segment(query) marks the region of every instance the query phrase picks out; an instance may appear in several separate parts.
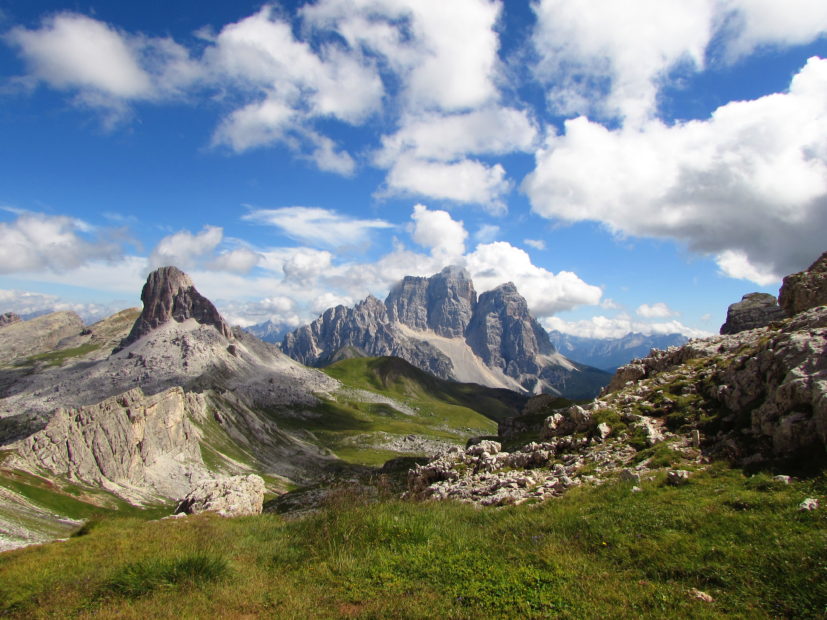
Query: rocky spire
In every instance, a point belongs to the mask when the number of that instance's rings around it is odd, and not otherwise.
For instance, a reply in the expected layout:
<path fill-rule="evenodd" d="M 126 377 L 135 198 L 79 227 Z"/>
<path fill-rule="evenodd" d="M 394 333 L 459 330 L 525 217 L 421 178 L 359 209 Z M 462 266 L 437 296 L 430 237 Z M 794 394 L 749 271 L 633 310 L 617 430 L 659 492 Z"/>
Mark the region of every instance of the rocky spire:
<path fill-rule="evenodd" d="M 224 336 L 229 339 L 233 337 L 231 328 L 221 316 L 213 304 L 196 290 L 189 276 L 174 266 L 166 266 L 151 272 L 141 292 L 141 299 L 143 303 L 143 311 L 135 322 L 129 335 L 121 342 L 116 351 L 123 349 L 161 325 L 171 320 L 182 322 L 191 318 L 204 325 L 212 325 Z"/>

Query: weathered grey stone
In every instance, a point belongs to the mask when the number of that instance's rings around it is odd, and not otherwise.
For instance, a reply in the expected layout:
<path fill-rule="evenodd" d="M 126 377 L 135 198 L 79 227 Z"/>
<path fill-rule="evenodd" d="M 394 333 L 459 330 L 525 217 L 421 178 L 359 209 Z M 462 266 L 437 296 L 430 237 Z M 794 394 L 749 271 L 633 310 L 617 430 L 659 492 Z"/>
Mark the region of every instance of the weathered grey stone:
<path fill-rule="evenodd" d="M 632 469 L 626 468 L 621 471 L 620 475 L 620 479 L 625 482 L 632 482 L 637 485 L 640 481 L 640 474 Z"/>
<path fill-rule="evenodd" d="M 20 316 L 12 312 L 7 312 L 0 315 L 0 328 L 13 324 L 22 320 Z"/>
<path fill-rule="evenodd" d="M 772 480 L 785 484 L 790 484 L 792 478 L 788 475 L 775 475 Z"/>
<path fill-rule="evenodd" d="M 815 498 L 806 498 L 800 503 L 799 507 L 799 511 L 813 511 L 819 509 L 819 501 Z"/>
<path fill-rule="evenodd" d="M 141 299 L 144 305 L 141 314 L 134 324 L 130 333 L 120 344 L 116 350 L 125 348 L 161 325 L 172 320 L 179 322 L 192 318 L 201 324 L 214 326 L 226 339 L 233 339 L 232 331 L 213 304 L 196 290 L 190 277 L 172 265 L 158 269 L 150 273 L 141 293 Z"/>
<path fill-rule="evenodd" d="M 690 472 L 686 470 L 670 470 L 667 474 L 667 483 L 673 486 L 681 486 L 687 484 L 690 476 Z"/>
<path fill-rule="evenodd" d="M 167 497 L 175 497 L 190 488 L 191 478 L 207 475 L 202 459 L 197 430 L 190 421 L 190 416 L 202 416 L 205 405 L 203 395 L 184 392 L 179 386 L 147 397 L 139 387 L 94 405 L 71 409 L 58 409 L 43 429 L 17 444 L 19 456 L 32 465 L 75 481 L 100 486 L 128 498 L 140 499 L 146 495 L 158 494 Z"/>
<path fill-rule="evenodd" d="M 807 270 L 794 274 L 785 277 L 779 294 L 779 303 L 788 316 L 792 316 L 809 309 L 827 304 L 827 252 L 824 252 Z"/>
<path fill-rule="evenodd" d="M 259 475 L 251 474 L 206 480 L 194 488 L 180 503 L 175 512 L 177 513 L 198 514 L 204 512 L 214 512 L 225 517 L 236 517 L 260 514 L 262 511 L 265 486 L 263 479 Z"/>
<path fill-rule="evenodd" d="M 785 318 L 785 313 L 774 296 L 766 293 L 751 293 L 743 296 L 742 300 L 729 306 L 726 321 L 720 328 L 720 334 L 734 334 L 744 331 L 767 326 L 772 322 Z"/>

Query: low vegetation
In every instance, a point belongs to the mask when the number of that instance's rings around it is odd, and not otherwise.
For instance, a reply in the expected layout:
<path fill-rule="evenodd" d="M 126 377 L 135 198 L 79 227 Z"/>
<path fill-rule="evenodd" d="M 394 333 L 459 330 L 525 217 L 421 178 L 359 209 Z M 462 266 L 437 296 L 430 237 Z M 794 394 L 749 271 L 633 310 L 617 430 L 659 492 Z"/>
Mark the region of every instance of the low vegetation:
<path fill-rule="evenodd" d="M 662 475 L 641 482 L 642 492 L 632 492 L 630 483 L 615 482 L 575 489 L 558 499 L 539 504 L 482 510 L 455 503 L 416 503 L 380 496 L 377 502 L 345 491 L 331 496 L 325 509 L 306 518 L 289 520 L 273 514 L 233 519 L 205 516 L 146 522 L 135 517 L 99 520 L 80 537 L 0 555 L 0 614 L 16 617 L 312 617 L 316 618 L 483 617 L 741 618 L 820 617 L 827 611 L 827 512 L 800 512 L 797 505 L 806 497 L 826 498 L 827 482 L 823 476 L 786 485 L 763 473 L 747 478 L 742 472 L 716 465 L 696 474 L 682 488 L 665 485 Z M 712 602 L 698 599 L 697 590 L 710 595 Z"/>

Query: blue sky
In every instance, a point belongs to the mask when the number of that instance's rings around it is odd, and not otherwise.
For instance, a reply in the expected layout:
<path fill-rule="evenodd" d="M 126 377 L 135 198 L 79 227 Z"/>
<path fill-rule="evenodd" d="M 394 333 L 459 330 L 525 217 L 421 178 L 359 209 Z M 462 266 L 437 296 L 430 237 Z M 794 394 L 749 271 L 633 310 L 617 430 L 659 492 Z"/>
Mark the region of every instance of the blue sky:
<path fill-rule="evenodd" d="M 149 270 L 168 263 L 185 269 L 231 321 L 247 326 L 267 319 L 295 327 L 332 305 L 386 294 L 390 284 L 407 274 L 430 275 L 450 263 L 468 268 L 480 292 L 513 280 L 543 325 L 581 335 L 619 336 L 628 331 L 716 333 L 729 304 L 755 289 L 776 294 L 783 275 L 806 268 L 823 250 L 827 221 L 827 4 L 820 0 L 544 0 L 506 3 L 489 0 L 326 0 L 269 4 L 170 1 L 164 3 L 0 1 L 0 311 L 34 312 L 49 308 L 74 309 L 90 319 L 139 302 L 140 287 Z"/>

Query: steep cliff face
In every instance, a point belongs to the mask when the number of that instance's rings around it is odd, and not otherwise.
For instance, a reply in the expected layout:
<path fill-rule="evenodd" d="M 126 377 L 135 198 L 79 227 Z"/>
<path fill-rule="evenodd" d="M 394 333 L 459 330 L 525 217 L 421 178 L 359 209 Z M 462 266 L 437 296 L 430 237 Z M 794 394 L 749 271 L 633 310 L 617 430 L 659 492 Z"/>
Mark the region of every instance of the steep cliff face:
<path fill-rule="evenodd" d="M 605 373 L 569 362 L 556 353 L 545 331 L 530 314 L 525 300 L 510 282 L 477 297 L 473 284 L 465 269 L 449 267 L 429 278 L 408 276 L 391 289 L 384 303 L 370 297 L 351 309 L 341 306 L 327 310 L 319 319 L 286 336 L 281 349 L 293 358 L 310 365 L 324 365 L 346 350 L 351 354 L 357 351 L 370 356 L 395 355 L 439 377 L 518 390 L 560 392 L 578 398 L 592 396 L 610 377 Z"/>
<path fill-rule="evenodd" d="M 805 271 L 790 275 L 784 278 L 779 294 L 779 303 L 786 313 L 791 316 L 810 308 L 827 304 L 827 252 L 825 252 Z"/>
<path fill-rule="evenodd" d="M 141 297 L 144 307 L 127 338 L 122 341 L 116 350 L 123 349 L 161 325 L 172 320 L 181 323 L 191 318 L 200 324 L 214 326 L 227 340 L 233 337 L 232 330 L 222 317 L 213 304 L 196 290 L 190 277 L 172 265 L 155 270 L 150 274 L 142 290 Z"/>
<path fill-rule="evenodd" d="M 474 316 L 468 328 L 467 339 L 472 348 L 489 366 L 499 368 L 509 376 L 517 378 L 524 374 L 536 374 L 541 370 L 538 355 L 552 355 L 555 351 L 546 332 L 529 313 L 526 301 L 518 292 L 514 284 L 509 282 L 481 295 Z"/>
<path fill-rule="evenodd" d="M 137 388 L 90 406 L 57 409 L 43 429 L 10 448 L 17 448 L 19 456 L 32 465 L 73 481 L 102 487 L 129 499 L 139 501 L 152 494 L 174 498 L 181 496 L 189 490 L 192 480 L 207 477 L 208 473 L 201 457 L 198 433 L 190 420 L 205 417 L 205 401 L 203 395 L 184 392 L 179 386 L 149 397 Z"/>

